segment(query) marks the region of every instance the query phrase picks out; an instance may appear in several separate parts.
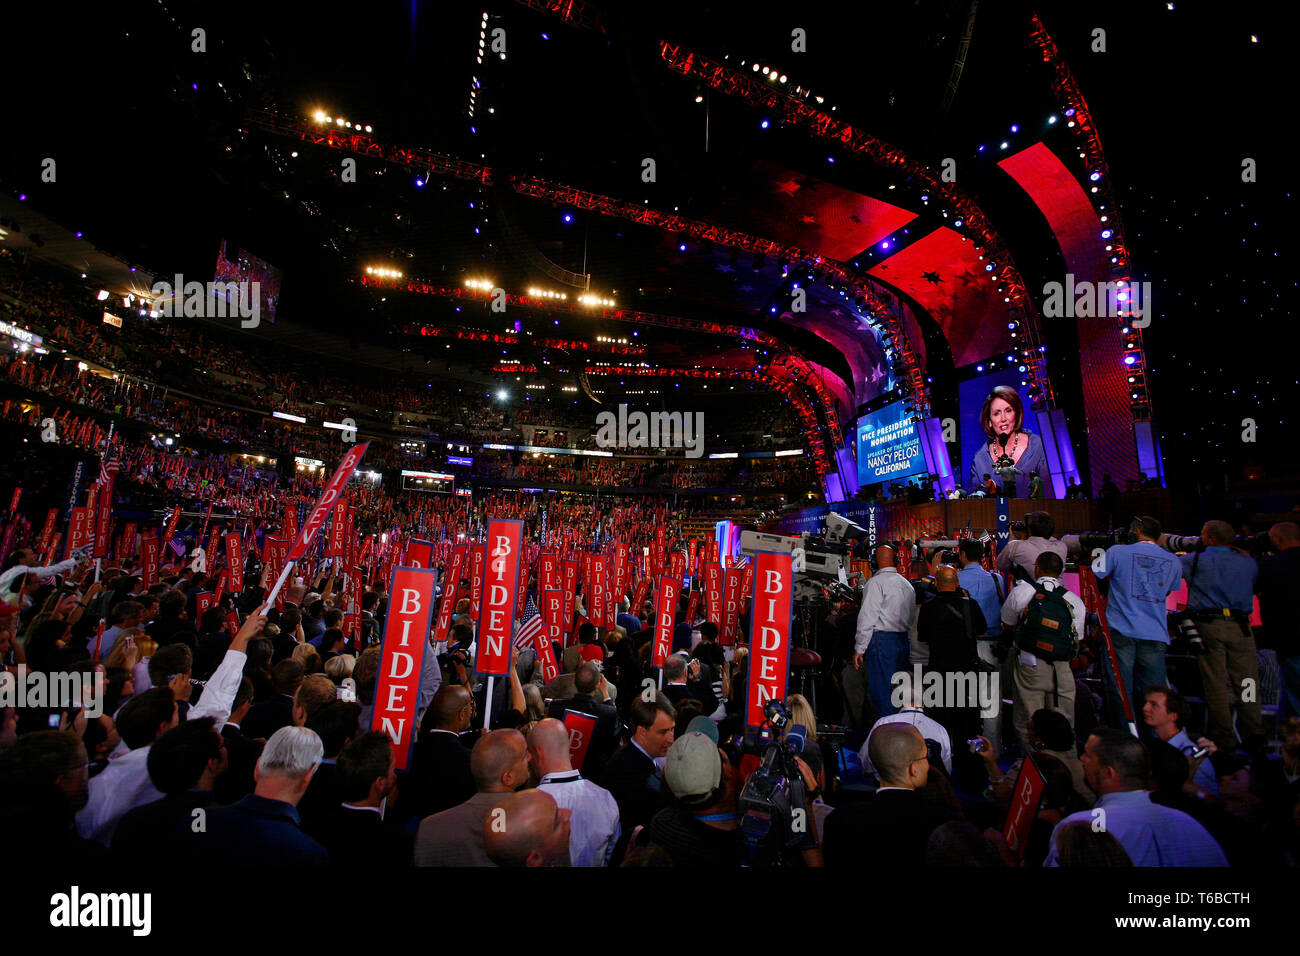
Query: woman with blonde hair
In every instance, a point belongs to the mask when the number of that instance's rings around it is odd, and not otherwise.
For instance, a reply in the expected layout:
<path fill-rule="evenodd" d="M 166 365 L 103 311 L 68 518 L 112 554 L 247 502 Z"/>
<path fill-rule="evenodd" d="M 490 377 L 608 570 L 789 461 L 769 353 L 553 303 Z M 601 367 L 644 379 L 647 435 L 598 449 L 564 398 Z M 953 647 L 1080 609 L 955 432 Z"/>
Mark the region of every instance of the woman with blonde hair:
<path fill-rule="evenodd" d="M 305 676 L 319 673 L 321 669 L 321 663 L 319 654 L 316 648 L 308 642 L 296 646 L 291 654 L 292 659 L 302 665 Z"/>
<path fill-rule="evenodd" d="M 817 741 L 816 718 L 812 707 L 804 695 L 796 694 L 787 697 L 786 704 L 792 715 L 791 724 L 800 724 L 806 728 L 808 741 Z"/>

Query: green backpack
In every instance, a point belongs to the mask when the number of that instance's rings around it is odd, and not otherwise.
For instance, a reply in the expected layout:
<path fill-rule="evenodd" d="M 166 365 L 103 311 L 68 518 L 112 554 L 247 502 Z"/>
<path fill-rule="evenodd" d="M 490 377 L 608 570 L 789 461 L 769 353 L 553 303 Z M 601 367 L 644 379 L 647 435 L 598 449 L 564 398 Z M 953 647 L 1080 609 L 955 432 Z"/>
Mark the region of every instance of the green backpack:
<path fill-rule="evenodd" d="M 1049 590 L 1036 584 L 1036 591 L 1021 616 L 1021 623 L 1017 633 L 1017 647 L 1047 661 L 1069 661 L 1078 655 L 1078 636 L 1075 631 L 1072 611 L 1064 596 L 1066 589 L 1062 586 Z"/>

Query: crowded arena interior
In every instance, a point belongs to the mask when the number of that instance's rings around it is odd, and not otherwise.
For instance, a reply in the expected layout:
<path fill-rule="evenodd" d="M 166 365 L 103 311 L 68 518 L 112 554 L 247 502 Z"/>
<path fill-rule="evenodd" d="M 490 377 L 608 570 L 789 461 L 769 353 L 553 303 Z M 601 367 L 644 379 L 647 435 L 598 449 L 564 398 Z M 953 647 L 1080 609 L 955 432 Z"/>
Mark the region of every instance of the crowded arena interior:
<path fill-rule="evenodd" d="M 1168 2 L 1078 10 L 926 0 L 816 10 L 545 0 L 323 8 L 133 0 L 77 13 L 36 9 L 12 59 L 0 183 L 0 538 L 0 834 L 15 857 L 56 859 L 85 886 L 53 905 L 50 925 L 98 925 L 90 874 L 141 866 L 192 872 L 294 865 L 350 870 L 338 887 L 426 867 L 960 870 L 1101 867 L 1226 867 L 1244 873 L 1300 863 L 1300 618 L 1300 479 L 1285 443 L 1291 361 L 1286 332 L 1272 223 L 1287 206 L 1265 141 L 1207 147 L 1195 164 L 1171 145 L 1231 116 L 1244 141 L 1261 110 L 1163 86 L 1177 44 L 1219 42 L 1219 60 L 1265 83 L 1269 36 Z"/>

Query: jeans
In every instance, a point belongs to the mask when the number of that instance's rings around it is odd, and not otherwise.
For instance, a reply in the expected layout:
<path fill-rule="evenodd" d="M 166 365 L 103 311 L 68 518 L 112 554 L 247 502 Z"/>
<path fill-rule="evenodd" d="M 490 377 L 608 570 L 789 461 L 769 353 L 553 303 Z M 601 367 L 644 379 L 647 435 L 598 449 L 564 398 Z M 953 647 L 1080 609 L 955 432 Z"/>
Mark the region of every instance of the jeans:
<path fill-rule="evenodd" d="M 900 709 L 892 704 L 893 676 L 900 671 L 911 674 L 910 648 L 907 632 L 895 632 L 875 631 L 864 655 L 864 665 L 868 689 L 877 720 L 895 713 Z"/>
<path fill-rule="evenodd" d="M 1122 679 L 1140 732 L 1145 726 L 1141 715 L 1147 687 L 1168 685 L 1165 659 L 1168 645 L 1158 641 L 1130 638 L 1111 629 L 1111 636 Z M 1108 720 L 1114 727 L 1125 727 L 1127 720 L 1114 681 L 1108 659 L 1104 667 L 1106 698 L 1106 709 Z"/>

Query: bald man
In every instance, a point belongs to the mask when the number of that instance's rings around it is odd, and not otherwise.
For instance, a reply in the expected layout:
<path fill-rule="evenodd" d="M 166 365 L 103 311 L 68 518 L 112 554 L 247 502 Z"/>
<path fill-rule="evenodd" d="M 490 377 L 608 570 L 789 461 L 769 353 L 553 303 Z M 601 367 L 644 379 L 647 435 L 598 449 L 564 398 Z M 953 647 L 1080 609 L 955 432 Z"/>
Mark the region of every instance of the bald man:
<path fill-rule="evenodd" d="M 487 856 L 484 841 L 484 822 L 491 807 L 505 794 L 512 793 L 528 782 L 529 772 L 525 738 L 515 729 L 500 729 L 486 734 L 479 739 L 471 754 L 471 770 L 477 790 L 474 796 L 457 806 L 425 818 L 420 822 L 415 849 L 415 865 L 420 866 L 445 866 L 456 867 L 497 865 Z"/>
<path fill-rule="evenodd" d="M 976 642 L 986 636 L 987 623 L 979 604 L 965 595 L 959 587 L 958 571 L 950 566 L 938 566 L 935 572 L 936 596 L 920 607 L 918 614 L 918 641 L 931 649 L 926 671 L 955 676 L 943 682 L 944 692 L 938 706 L 926 706 L 927 713 L 947 730 L 951 740 L 960 741 L 979 735 L 981 728 L 979 719 L 980 701 L 977 675 L 980 671 Z M 990 711 L 1001 695 L 991 695 Z M 985 689 L 990 689 L 986 678 Z"/>
<path fill-rule="evenodd" d="M 571 747 L 576 749 L 580 744 L 560 720 L 547 718 L 537 723 L 528 735 L 527 744 L 529 761 L 533 777 L 540 781 L 537 789 L 550 794 L 559 807 L 573 812 L 569 852 L 573 866 L 606 866 L 621 833 L 619 808 L 612 794 L 584 777 L 571 766 Z"/>
<path fill-rule="evenodd" d="M 482 829 L 486 852 L 493 864 L 503 867 L 569 866 L 571 810 L 559 807 L 552 796 L 539 789 L 511 794 L 497 801 L 490 809 L 483 822 Z"/>
<path fill-rule="evenodd" d="M 915 592 L 911 584 L 896 570 L 893 548 L 881 545 L 875 552 L 877 571 L 867 583 L 857 622 L 855 650 L 852 660 L 854 668 L 863 668 L 875 719 L 893 714 L 898 709 L 891 701 L 892 680 L 894 673 L 910 669 L 909 632 L 916 619 L 917 609 Z"/>
<path fill-rule="evenodd" d="M 1260 563 L 1256 586 L 1260 601 L 1262 620 L 1270 635 L 1277 635 L 1276 646 L 1282 668 L 1285 690 L 1285 706 L 1290 715 L 1300 715 L 1300 607 L 1295 598 L 1300 592 L 1300 526 L 1293 522 L 1280 522 L 1270 527 L 1269 536 L 1276 553 L 1263 559 Z"/>
<path fill-rule="evenodd" d="M 439 688 L 426 713 L 413 749 L 411 766 L 407 782 L 403 783 L 403 798 L 410 797 L 414 813 L 421 818 L 455 807 L 475 795 L 476 788 L 471 770 L 471 751 L 464 743 L 460 735 L 469 728 L 474 709 L 473 698 L 463 685 L 449 684 Z"/>
<path fill-rule="evenodd" d="M 883 873 L 923 866 L 926 846 L 931 832 L 954 815 L 942 807 L 927 807 L 917 792 L 926 785 L 929 771 L 927 747 L 921 734 L 912 724 L 881 724 L 872 731 L 868 747 L 870 759 L 882 783 L 868 802 L 844 805 L 831 812 L 824 825 L 823 846 L 826 867 L 859 867 L 868 860 Z"/>

